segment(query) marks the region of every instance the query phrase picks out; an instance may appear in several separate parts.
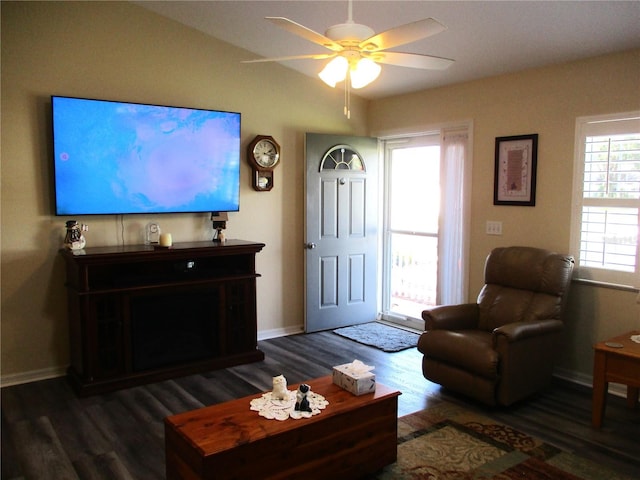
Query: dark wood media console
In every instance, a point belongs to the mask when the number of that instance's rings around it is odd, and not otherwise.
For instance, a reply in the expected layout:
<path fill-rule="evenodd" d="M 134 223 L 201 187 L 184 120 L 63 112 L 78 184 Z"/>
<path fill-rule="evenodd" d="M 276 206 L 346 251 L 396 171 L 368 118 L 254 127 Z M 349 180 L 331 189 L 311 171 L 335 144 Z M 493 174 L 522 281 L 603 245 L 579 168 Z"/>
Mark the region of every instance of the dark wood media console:
<path fill-rule="evenodd" d="M 229 240 L 222 244 L 210 242 L 178 243 L 168 250 L 148 246 L 96 247 L 78 251 L 60 250 L 66 265 L 70 338 L 71 364 L 68 371 L 70 381 L 79 395 L 85 396 L 198 372 L 263 360 L 265 355 L 257 347 L 256 288 L 255 254 L 261 251 L 265 244 L 236 240 Z"/>

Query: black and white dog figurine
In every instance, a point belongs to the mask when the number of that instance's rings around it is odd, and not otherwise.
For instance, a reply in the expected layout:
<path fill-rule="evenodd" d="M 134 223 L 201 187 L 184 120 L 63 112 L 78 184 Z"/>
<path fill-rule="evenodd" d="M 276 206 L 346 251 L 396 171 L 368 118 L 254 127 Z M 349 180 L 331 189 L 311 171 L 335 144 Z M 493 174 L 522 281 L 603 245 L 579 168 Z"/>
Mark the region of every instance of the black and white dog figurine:
<path fill-rule="evenodd" d="M 306 384 L 301 384 L 296 394 L 296 401 L 294 409 L 296 411 L 308 412 L 312 412 L 309 402 L 308 396 L 310 393 L 310 386 Z"/>

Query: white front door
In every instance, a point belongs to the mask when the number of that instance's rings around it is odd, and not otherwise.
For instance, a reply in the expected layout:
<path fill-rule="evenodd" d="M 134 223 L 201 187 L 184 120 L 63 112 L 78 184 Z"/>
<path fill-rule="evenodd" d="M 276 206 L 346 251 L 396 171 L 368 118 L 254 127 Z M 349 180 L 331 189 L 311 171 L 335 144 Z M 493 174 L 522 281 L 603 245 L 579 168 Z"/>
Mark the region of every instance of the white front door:
<path fill-rule="evenodd" d="M 305 149 L 306 169 L 306 307 L 305 331 L 312 332 L 376 320 L 378 302 L 376 297 L 377 287 L 378 151 L 378 140 L 374 138 L 327 135 L 307 133 Z"/>

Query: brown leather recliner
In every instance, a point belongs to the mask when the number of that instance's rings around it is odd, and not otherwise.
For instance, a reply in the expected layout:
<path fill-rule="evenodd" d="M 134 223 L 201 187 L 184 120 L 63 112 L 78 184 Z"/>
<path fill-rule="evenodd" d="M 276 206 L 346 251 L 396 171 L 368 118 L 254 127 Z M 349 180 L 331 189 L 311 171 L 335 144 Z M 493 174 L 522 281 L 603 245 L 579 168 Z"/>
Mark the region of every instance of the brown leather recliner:
<path fill-rule="evenodd" d="M 486 259 L 484 274 L 485 282 L 476 303 L 440 306 L 423 311 L 422 316 L 425 321 L 425 331 L 420 337 L 417 348 L 424 354 L 422 366 L 424 376 L 429 380 L 490 405 L 509 405 L 547 386 L 551 379 L 555 359 L 559 350 L 563 325 L 561 317 L 566 301 L 574 264 L 573 257 L 531 247 L 517 247 L 495 248 Z"/>

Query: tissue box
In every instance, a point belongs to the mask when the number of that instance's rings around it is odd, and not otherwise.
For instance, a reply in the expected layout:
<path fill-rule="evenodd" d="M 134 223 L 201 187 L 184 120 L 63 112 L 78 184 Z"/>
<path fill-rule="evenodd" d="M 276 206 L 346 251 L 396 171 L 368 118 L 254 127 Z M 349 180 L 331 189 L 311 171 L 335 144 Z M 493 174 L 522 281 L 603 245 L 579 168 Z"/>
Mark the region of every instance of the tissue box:
<path fill-rule="evenodd" d="M 363 372 L 354 372 L 351 364 L 345 364 L 333 367 L 333 383 L 357 396 L 375 392 L 376 387 L 375 378 L 375 374 L 369 371 Z"/>

